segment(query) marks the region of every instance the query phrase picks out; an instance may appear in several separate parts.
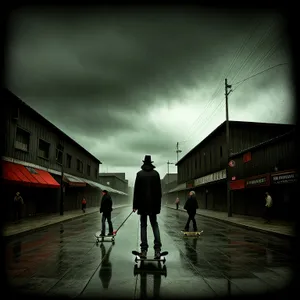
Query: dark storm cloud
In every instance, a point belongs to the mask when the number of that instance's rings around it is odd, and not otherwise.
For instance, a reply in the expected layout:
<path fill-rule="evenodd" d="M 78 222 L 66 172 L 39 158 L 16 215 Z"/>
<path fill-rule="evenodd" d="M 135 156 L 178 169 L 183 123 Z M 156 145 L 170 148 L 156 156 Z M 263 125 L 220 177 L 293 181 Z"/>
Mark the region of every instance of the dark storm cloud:
<path fill-rule="evenodd" d="M 12 67 L 9 77 L 14 88 L 22 90 L 23 96 L 30 97 L 65 98 L 65 102 L 80 105 L 84 99 L 85 106 L 95 101 L 110 106 L 112 100 L 115 105 L 128 106 L 142 105 L 156 93 L 169 93 L 180 86 L 189 86 L 200 80 L 205 81 L 210 75 L 214 62 L 210 61 L 212 56 L 218 57 L 222 56 L 221 44 L 228 43 L 240 33 L 232 34 L 232 30 L 241 25 L 242 16 L 234 17 L 230 20 L 217 14 L 194 14 L 189 16 L 185 13 L 172 15 L 171 13 L 150 15 L 137 10 L 136 13 L 113 15 L 103 13 L 99 15 L 93 14 L 67 18 L 63 15 L 46 12 L 33 13 L 29 11 L 25 14 L 16 14 L 12 19 L 9 63 Z M 141 91 L 144 97 L 137 100 L 135 96 Z M 207 22 L 213 26 L 202 26 Z M 220 34 L 220 27 L 223 34 L 223 40 Z"/>
<path fill-rule="evenodd" d="M 274 17 L 267 14 L 256 15 L 234 14 L 218 12 L 164 11 L 135 10 L 127 9 L 123 12 L 119 12 L 102 10 L 96 13 L 82 11 L 75 14 L 46 9 L 42 10 L 21 10 L 12 15 L 11 20 L 6 60 L 7 64 L 7 85 L 14 93 L 72 137 L 106 164 L 123 167 L 139 166 L 145 154 L 151 154 L 159 164 L 176 155 L 174 151 L 179 132 L 164 124 L 165 119 L 173 117 L 165 113 L 158 122 L 149 119 L 149 112 L 167 103 L 171 105 L 179 101 L 184 105 L 187 100 L 182 96 L 184 90 L 202 90 L 202 95 L 209 94 L 221 77 L 222 87 L 220 94 L 223 98 L 223 85 L 224 77 L 243 39 L 259 20 L 263 32 Z M 236 75 L 245 57 L 238 57 L 230 75 Z M 257 99 L 250 90 L 247 95 L 242 95 L 249 103 Z M 181 116 L 176 122 L 184 123 L 189 116 Z M 193 101 L 201 101 L 201 97 L 196 95 Z M 264 51 L 262 47 L 257 49 L 259 55 Z M 264 89 L 263 82 L 257 89 Z M 251 43 L 244 48 L 251 48 Z"/>

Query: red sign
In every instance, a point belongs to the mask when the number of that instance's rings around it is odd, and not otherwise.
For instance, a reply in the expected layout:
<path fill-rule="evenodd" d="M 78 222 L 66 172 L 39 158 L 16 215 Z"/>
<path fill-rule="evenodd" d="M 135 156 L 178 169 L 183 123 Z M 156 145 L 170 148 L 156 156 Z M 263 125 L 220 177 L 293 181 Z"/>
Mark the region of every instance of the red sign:
<path fill-rule="evenodd" d="M 233 181 L 230 182 L 230 189 L 233 190 L 244 189 L 245 187 L 245 180 L 243 179 L 239 180 Z"/>
<path fill-rule="evenodd" d="M 251 153 L 252 152 L 248 152 L 244 154 L 243 157 L 243 162 L 246 163 L 250 161 L 251 161 L 252 158 Z"/>
<path fill-rule="evenodd" d="M 231 167 L 234 167 L 235 165 L 235 161 L 233 160 L 231 160 L 228 165 Z"/>

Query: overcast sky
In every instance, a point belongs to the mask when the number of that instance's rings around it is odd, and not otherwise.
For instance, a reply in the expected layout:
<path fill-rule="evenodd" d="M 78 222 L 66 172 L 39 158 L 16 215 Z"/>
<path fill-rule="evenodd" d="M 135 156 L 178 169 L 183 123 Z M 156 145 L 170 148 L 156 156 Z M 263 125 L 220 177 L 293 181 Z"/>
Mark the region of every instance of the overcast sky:
<path fill-rule="evenodd" d="M 286 45 L 283 21 L 279 15 L 255 12 L 251 13 L 211 11 L 181 10 L 172 11 L 131 9 L 122 12 L 103 10 L 66 13 L 55 10 L 35 10 L 27 8 L 15 12 L 11 18 L 6 60 L 7 66 L 7 88 L 61 129 L 103 162 L 101 169 L 105 172 L 125 172 L 131 186 L 145 154 L 150 154 L 162 178 L 167 172 L 167 161 L 176 162 L 175 146 L 178 141 L 183 155 L 202 140 L 225 119 L 224 80 L 226 76 L 236 90 L 229 95 L 229 117 L 233 120 L 284 123 L 292 123 L 294 97 L 291 83 L 289 50 Z M 233 84 L 278 64 L 282 65 L 254 77 L 239 85 Z M 170 165 L 170 172 L 176 172 L 176 167 Z"/>

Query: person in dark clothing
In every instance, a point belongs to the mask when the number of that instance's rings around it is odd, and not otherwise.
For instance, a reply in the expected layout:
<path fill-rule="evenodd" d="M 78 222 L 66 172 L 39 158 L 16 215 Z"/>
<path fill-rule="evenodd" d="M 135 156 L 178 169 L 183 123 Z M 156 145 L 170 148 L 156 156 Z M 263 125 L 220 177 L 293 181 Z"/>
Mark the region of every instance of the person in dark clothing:
<path fill-rule="evenodd" d="M 20 221 L 22 216 L 22 211 L 24 203 L 23 199 L 20 194 L 20 192 L 17 192 L 15 197 L 14 198 L 14 221 Z"/>
<path fill-rule="evenodd" d="M 102 227 L 101 236 L 105 236 L 105 224 L 106 220 L 107 220 L 109 228 L 109 232 L 108 235 L 113 235 L 113 228 L 111 220 L 112 204 L 112 199 L 110 195 L 108 194 L 107 190 L 103 190 L 102 192 L 103 196 L 102 197 L 100 209 L 100 213 L 102 213 Z"/>
<path fill-rule="evenodd" d="M 82 210 L 85 214 L 86 206 L 86 201 L 85 197 L 83 197 L 82 202 Z"/>
<path fill-rule="evenodd" d="M 133 206 L 133 211 L 140 215 L 141 242 L 140 247 L 141 247 L 140 258 L 146 258 L 148 249 L 147 232 L 147 217 L 149 216 L 151 226 L 153 231 L 154 239 L 154 249 L 155 255 L 153 256 L 157 259 L 161 258 L 160 257 L 161 247 L 162 247 L 159 228 L 157 220 L 157 214 L 159 214 L 161 209 L 161 202 L 162 194 L 160 176 L 158 172 L 154 169 L 155 167 L 152 163 L 150 155 L 145 155 L 143 162 L 144 163 L 141 167 L 142 170 L 137 173 L 134 187 Z"/>
<path fill-rule="evenodd" d="M 196 211 L 198 208 L 198 204 L 195 193 L 194 191 L 190 191 L 189 194 L 189 196 L 184 206 L 184 208 L 187 212 L 188 214 L 188 218 L 184 231 L 189 231 L 190 220 L 191 221 L 193 222 L 193 228 L 196 233 L 197 229 L 197 226 L 195 218 L 196 212 Z"/>

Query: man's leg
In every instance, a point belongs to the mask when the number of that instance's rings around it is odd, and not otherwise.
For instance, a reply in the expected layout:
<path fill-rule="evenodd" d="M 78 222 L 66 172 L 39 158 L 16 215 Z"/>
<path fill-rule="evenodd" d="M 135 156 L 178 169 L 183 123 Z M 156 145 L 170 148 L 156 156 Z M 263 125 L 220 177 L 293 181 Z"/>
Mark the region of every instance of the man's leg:
<path fill-rule="evenodd" d="M 141 243 L 140 245 L 141 249 L 141 253 L 143 257 L 147 257 L 146 256 L 148 250 L 147 233 L 147 215 L 141 215 L 140 218 L 141 237 Z"/>
<path fill-rule="evenodd" d="M 111 220 L 111 212 L 107 214 L 107 220 L 109 227 L 109 234 L 112 235 L 113 233 L 113 228 Z"/>
<path fill-rule="evenodd" d="M 197 226 L 195 218 L 196 213 L 192 213 L 191 215 L 191 219 L 193 223 L 193 228 L 195 233 L 197 230 Z"/>
<path fill-rule="evenodd" d="M 162 245 L 161 243 L 160 234 L 159 228 L 157 220 L 157 215 L 155 214 L 149 216 L 151 225 L 152 227 L 154 238 L 154 243 L 155 257 L 159 257 Z"/>
<path fill-rule="evenodd" d="M 185 230 L 188 231 L 189 231 L 189 226 L 191 219 L 190 213 L 188 213 L 188 218 L 187 222 L 185 226 Z"/>
<path fill-rule="evenodd" d="M 104 213 L 102 215 L 102 228 L 101 235 L 105 235 L 105 225 L 106 217 Z"/>

